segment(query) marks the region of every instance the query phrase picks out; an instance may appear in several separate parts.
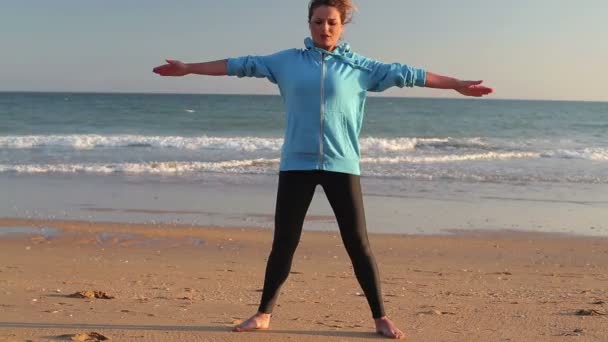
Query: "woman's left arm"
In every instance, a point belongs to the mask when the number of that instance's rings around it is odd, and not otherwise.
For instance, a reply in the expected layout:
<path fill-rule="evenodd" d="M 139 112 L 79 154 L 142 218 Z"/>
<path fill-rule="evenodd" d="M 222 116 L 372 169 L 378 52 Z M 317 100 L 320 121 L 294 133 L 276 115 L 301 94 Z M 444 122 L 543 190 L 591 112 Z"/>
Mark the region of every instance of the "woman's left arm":
<path fill-rule="evenodd" d="M 467 96 L 480 97 L 492 93 L 494 89 L 481 85 L 482 81 L 467 81 L 432 73 L 427 71 L 426 74 L 426 78 L 425 87 L 440 89 L 451 89 L 455 90 L 461 94 Z"/>

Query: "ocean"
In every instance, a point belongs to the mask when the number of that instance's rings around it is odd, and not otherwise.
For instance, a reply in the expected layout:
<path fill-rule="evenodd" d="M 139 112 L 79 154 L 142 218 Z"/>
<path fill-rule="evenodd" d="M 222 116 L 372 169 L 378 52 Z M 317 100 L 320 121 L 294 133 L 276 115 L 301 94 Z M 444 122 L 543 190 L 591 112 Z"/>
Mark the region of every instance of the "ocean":
<path fill-rule="evenodd" d="M 180 203 L 180 195 L 192 190 L 191 198 L 198 197 L 192 186 L 204 184 L 206 189 L 215 188 L 219 194 L 234 190 L 235 196 L 216 211 L 255 193 L 263 192 L 262 200 L 270 203 L 263 209 L 253 204 L 241 203 L 238 208 L 223 211 L 271 214 L 285 121 L 281 98 L 277 96 L 226 95 L 39 93 L 0 93 L 0 184 L 5 188 L 0 216 L 55 217 L 48 202 L 36 202 L 40 191 L 53 182 L 61 182 L 63 188 L 76 184 L 100 184 L 79 196 L 114 185 L 119 189 L 129 184 L 145 184 L 150 189 L 164 184 Z M 599 213 L 608 206 L 608 103 L 585 102 L 369 97 L 366 104 L 366 114 L 360 140 L 362 157 L 361 166 L 364 192 L 371 197 L 433 200 L 438 201 L 481 200 L 523 201 L 527 203 L 564 203 L 594 209 Z M 597 231 L 603 231 L 606 222 L 604 214 L 592 214 L 592 222 L 573 221 L 566 229 L 546 228 L 561 231 L 581 230 L 579 226 L 591 225 Z M 97 207 L 97 215 L 103 211 L 99 204 L 75 200 L 55 208 L 70 218 L 83 218 L 70 213 L 70 207 Z M 397 218 L 377 231 L 411 232 Z M 473 225 L 454 223 L 440 228 L 484 228 L 483 222 Z M 28 200 L 5 191 L 9 189 L 18 193 L 27 187 Z M 126 198 L 121 206 L 123 214 L 134 202 Z M 212 213 L 198 206 L 192 212 L 206 213 L 207 222 Z M 501 227 L 514 226 L 506 214 Z M 427 232 L 422 219 L 416 232 Z M 62 198 L 61 190 L 47 190 Z M 145 221 L 149 216 L 143 215 L 131 218 Z M 379 199 L 376 207 L 384 207 Z M 189 222 L 183 214 L 180 220 Z M 219 220 L 220 225 L 231 222 Z"/>

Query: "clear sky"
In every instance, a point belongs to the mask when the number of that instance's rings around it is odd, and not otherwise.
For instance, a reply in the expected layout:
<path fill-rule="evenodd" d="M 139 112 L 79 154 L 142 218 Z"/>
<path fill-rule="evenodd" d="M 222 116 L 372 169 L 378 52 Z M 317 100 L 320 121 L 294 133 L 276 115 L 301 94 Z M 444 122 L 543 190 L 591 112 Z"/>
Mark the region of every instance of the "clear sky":
<path fill-rule="evenodd" d="M 277 94 L 276 87 L 264 80 L 249 80 L 226 77 L 191 76 L 175 79 L 161 78 L 150 70 L 167 58 L 197 62 L 251 54 L 267 54 L 284 49 L 303 46 L 303 39 L 308 35 L 307 16 L 307 0 L 51 0 L 0 0 L 0 91 L 58 91 Z M 400 62 L 424 68 L 434 72 L 466 79 L 482 79 L 496 90 L 495 98 L 608 101 L 608 0 L 429 0 L 421 1 L 399 0 L 355 0 L 359 8 L 344 37 L 356 52 L 386 62 Z M 453 97 L 452 92 L 427 89 L 395 89 L 382 93 L 387 96 L 435 97 Z"/>

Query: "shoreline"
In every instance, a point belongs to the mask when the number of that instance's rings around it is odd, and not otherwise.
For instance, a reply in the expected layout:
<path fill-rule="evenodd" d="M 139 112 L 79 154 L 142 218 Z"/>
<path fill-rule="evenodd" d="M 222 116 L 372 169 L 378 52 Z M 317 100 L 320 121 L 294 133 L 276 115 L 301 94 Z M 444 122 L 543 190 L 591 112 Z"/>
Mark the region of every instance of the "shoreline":
<path fill-rule="evenodd" d="M 273 227 L 247 226 L 243 225 L 239 226 L 205 225 L 190 223 L 166 222 L 160 221 L 156 223 L 144 222 L 128 222 L 117 220 L 93 220 L 71 219 L 38 218 L 0 217 L 0 241 L 8 237 L 3 235 L 3 228 L 14 227 L 25 230 L 8 233 L 16 236 L 35 235 L 27 231 L 31 228 L 37 229 L 46 228 L 58 229 L 63 232 L 80 232 L 83 226 L 87 227 L 89 233 L 117 232 L 138 234 L 145 238 L 184 237 L 199 237 L 207 233 L 215 234 L 229 232 L 246 232 L 273 233 Z M 422 231 L 404 232 L 374 232 L 368 231 L 368 236 L 411 238 L 458 238 L 528 238 L 570 239 L 600 241 L 608 242 L 608 236 L 601 236 L 578 233 L 573 231 L 568 232 L 556 231 L 539 231 L 507 228 L 503 229 L 454 228 L 452 229 L 443 229 L 439 232 L 433 231 L 426 233 Z M 338 230 L 307 229 L 306 225 L 315 221 L 326 221 L 333 220 L 334 216 L 326 215 L 307 215 L 305 221 L 302 234 L 333 235 L 340 235 Z M 141 212 L 151 214 L 174 213 L 175 211 L 141 210 Z M 249 214 L 261 216 L 271 216 L 260 214 Z M 119 209 L 110 209 L 115 212 Z M 128 212 L 132 210 L 122 210 Z"/>
<path fill-rule="evenodd" d="M 0 237 L 3 263 L 0 267 L 0 340 L 59 340 L 66 335 L 94 331 L 118 341 L 356 341 L 382 340 L 373 333 L 373 322 L 365 299 L 362 295 L 338 232 L 304 231 L 289 278 L 282 289 L 269 331 L 249 333 L 231 333 L 230 328 L 256 311 L 262 285 L 266 258 L 271 248 L 272 230 L 263 228 L 186 226 L 47 220 L 0 219 L 0 232 L 7 227 L 52 227 L 61 231 L 54 235 L 26 234 Z M 562 341 L 578 336 L 590 340 L 608 340 L 606 326 L 608 303 L 608 238 L 514 231 L 479 231 L 446 235 L 420 235 L 369 233 L 370 241 L 379 269 L 386 312 L 412 340 L 443 341 Z M 70 299 L 69 294 L 86 290 L 107 292 L 113 299 Z M 592 310 L 588 316 L 577 314 L 581 310 Z"/>
<path fill-rule="evenodd" d="M 0 218 L 44 219 L 59 219 L 102 222 L 121 222 L 157 224 L 182 224 L 198 226 L 239 227 L 256 227 L 272 229 L 276 195 L 276 177 L 259 175 L 237 176 L 216 175 L 199 180 L 181 180 L 157 178 L 78 175 L 73 177 L 63 176 L 0 176 L 0 186 L 6 193 L 6 199 L 0 207 Z M 582 187 L 556 187 L 483 184 L 478 185 L 447 182 L 423 182 L 396 180 L 366 179 L 362 180 L 367 225 L 369 233 L 422 234 L 443 234 L 445 230 L 460 229 L 469 230 L 473 229 L 560 232 L 589 236 L 608 237 L 608 186 Z M 333 212 L 322 189 L 318 187 L 309 209 L 304 229 L 319 231 L 338 231 Z"/>

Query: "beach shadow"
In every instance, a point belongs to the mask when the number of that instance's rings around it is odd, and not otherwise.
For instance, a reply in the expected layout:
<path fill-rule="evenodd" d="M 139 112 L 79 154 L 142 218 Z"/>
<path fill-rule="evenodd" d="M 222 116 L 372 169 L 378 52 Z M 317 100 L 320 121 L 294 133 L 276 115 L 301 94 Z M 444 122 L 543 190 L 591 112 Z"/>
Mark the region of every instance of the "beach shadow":
<path fill-rule="evenodd" d="M 322 331 L 324 330 L 316 331 L 287 330 L 266 330 L 262 333 L 276 334 L 291 335 L 302 335 L 315 336 L 334 337 L 353 338 L 357 338 L 378 339 L 385 340 L 386 338 L 374 332 L 368 332 L 346 331 Z"/>
<path fill-rule="evenodd" d="M 123 325 L 101 324 L 80 324 L 44 323 L 7 322 L 0 322 L 0 327 L 23 328 L 40 328 L 63 329 L 98 329 L 121 330 L 142 330 L 165 331 L 213 331 L 220 332 L 229 330 L 229 328 L 218 326 L 170 326 L 148 325 Z"/>
<path fill-rule="evenodd" d="M 75 298 L 71 297 L 67 294 L 51 294 L 53 293 L 49 294 L 43 295 L 44 297 L 51 298 L 68 298 L 73 299 Z"/>
<path fill-rule="evenodd" d="M 297 335 L 319 336 L 332 337 L 354 338 L 385 339 L 385 338 L 373 332 L 339 331 L 328 331 L 324 330 L 316 331 L 288 330 L 262 330 L 251 332 L 244 332 L 240 333 L 232 332 L 232 327 L 218 326 L 170 326 L 148 325 L 122 325 L 100 324 L 72 324 L 50 323 L 3 322 L 0 322 L 0 328 L 4 328 L 57 329 L 82 329 L 86 330 L 95 329 L 120 330 L 141 330 L 164 331 L 199 332 L 224 332 L 238 334 L 258 334 L 262 333 L 266 334 Z M 57 336 L 47 336 L 46 339 L 52 339 L 63 338 Z"/>

